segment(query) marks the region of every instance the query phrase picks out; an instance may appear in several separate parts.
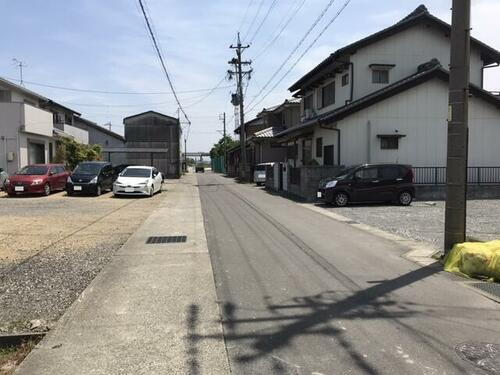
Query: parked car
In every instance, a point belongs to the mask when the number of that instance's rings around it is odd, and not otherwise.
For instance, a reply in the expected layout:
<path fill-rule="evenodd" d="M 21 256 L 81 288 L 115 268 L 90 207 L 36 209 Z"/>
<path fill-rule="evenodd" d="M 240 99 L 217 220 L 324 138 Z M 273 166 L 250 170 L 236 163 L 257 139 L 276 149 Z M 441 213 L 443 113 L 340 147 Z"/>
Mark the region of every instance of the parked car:
<path fill-rule="evenodd" d="M 65 188 L 65 184 L 70 172 L 65 169 L 64 165 L 60 164 L 35 164 L 26 166 L 11 176 L 6 180 L 6 189 L 9 196 L 14 196 L 20 194 L 37 194 L 50 195 L 51 191 L 64 190 Z"/>
<path fill-rule="evenodd" d="M 152 196 L 157 192 L 161 192 L 163 181 L 162 173 L 157 170 L 156 168 L 148 166 L 131 166 L 124 169 L 113 184 L 113 192 L 115 196 L 128 195 L 141 195 Z"/>
<path fill-rule="evenodd" d="M 199 164 L 198 163 L 195 167 L 195 173 L 202 172 L 200 173 L 204 173 L 205 169 L 203 165 Z"/>
<path fill-rule="evenodd" d="M 132 165 L 130 164 L 120 164 L 113 167 L 113 171 L 116 177 L 125 169 L 130 166 Z"/>
<path fill-rule="evenodd" d="M 332 203 L 338 206 L 344 206 L 351 202 L 396 202 L 402 205 L 410 205 L 415 195 L 415 189 L 413 183 L 414 176 L 411 165 L 393 164 L 364 164 L 350 167 L 343 169 L 337 176 L 321 181 L 317 194 L 318 199 L 325 202 Z"/>
<path fill-rule="evenodd" d="M 259 186 L 265 183 L 266 179 L 266 169 L 269 165 L 271 168 L 274 164 L 273 162 L 269 162 L 267 163 L 261 163 L 256 165 L 254 169 L 253 181 Z"/>
<path fill-rule="evenodd" d="M 98 196 L 103 192 L 107 190 L 112 190 L 114 181 L 116 178 L 112 164 L 107 162 L 92 161 L 94 162 L 82 162 L 75 168 L 71 176 L 67 178 L 66 185 L 67 194 L 71 196 L 75 193 L 83 193 L 92 194 Z"/>
<path fill-rule="evenodd" d="M 2 168 L 0 168 L 0 190 L 5 190 L 5 184 L 8 178 L 8 175 L 6 171 Z"/>

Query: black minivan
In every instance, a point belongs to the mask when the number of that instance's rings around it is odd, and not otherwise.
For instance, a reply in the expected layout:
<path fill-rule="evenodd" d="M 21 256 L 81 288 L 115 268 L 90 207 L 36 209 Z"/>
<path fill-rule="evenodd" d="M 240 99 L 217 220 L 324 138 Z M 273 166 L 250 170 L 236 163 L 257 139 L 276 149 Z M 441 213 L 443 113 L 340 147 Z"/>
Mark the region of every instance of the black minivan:
<path fill-rule="evenodd" d="M 321 181 L 317 194 L 317 198 L 322 201 L 335 204 L 337 206 L 345 206 L 350 202 L 396 202 L 402 205 L 410 205 L 415 195 L 415 189 L 413 183 L 413 171 L 411 165 L 393 164 L 364 164 L 345 168 L 340 171 L 335 177 L 325 179 Z"/>
<path fill-rule="evenodd" d="M 92 194 L 99 196 L 104 191 L 113 189 L 113 183 L 116 178 L 116 175 L 113 167 L 111 163 L 107 162 L 91 161 L 93 162 L 82 162 L 75 168 L 71 176 L 67 178 L 66 189 L 68 195 L 72 195 L 75 193 L 83 193 Z"/>

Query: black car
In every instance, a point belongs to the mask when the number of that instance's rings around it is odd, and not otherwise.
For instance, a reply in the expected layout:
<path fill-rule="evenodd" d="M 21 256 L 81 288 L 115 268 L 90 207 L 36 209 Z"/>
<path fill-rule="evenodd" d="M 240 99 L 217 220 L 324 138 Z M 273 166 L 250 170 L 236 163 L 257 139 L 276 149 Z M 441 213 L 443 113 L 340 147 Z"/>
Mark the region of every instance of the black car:
<path fill-rule="evenodd" d="M 116 179 L 120 173 L 128 167 L 131 166 L 133 166 L 133 164 L 120 164 L 113 167 L 114 173 L 116 177 L 114 178 Z"/>
<path fill-rule="evenodd" d="M 317 198 L 322 201 L 335 204 L 337 206 L 344 206 L 351 202 L 396 202 L 402 205 L 410 205 L 415 195 L 415 189 L 413 183 L 413 173 L 411 165 L 393 164 L 363 164 L 342 169 L 335 177 L 326 179 L 321 181 L 317 194 Z"/>
<path fill-rule="evenodd" d="M 68 195 L 72 195 L 75 193 L 83 193 L 92 194 L 99 196 L 103 191 L 112 190 L 114 181 L 116 177 L 114 169 L 111 163 L 107 162 L 99 162 L 96 161 L 92 162 L 82 162 L 77 166 L 70 177 L 67 178 L 66 189 Z"/>

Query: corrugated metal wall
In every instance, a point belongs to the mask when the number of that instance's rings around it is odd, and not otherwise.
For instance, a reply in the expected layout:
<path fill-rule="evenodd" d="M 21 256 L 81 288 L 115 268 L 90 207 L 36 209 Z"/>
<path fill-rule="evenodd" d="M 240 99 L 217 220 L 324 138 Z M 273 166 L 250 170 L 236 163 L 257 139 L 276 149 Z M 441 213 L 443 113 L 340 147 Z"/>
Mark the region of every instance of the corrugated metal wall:
<path fill-rule="evenodd" d="M 147 152 L 141 153 L 127 153 L 127 163 L 134 164 L 152 165 L 162 172 L 168 178 L 178 178 L 181 172 L 180 157 L 180 135 L 181 133 L 179 121 L 171 117 L 154 113 L 147 113 L 130 118 L 124 119 L 125 128 L 126 148 L 138 148 L 165 149 L 165 153 L 155 152 L 152 154 Z"/>

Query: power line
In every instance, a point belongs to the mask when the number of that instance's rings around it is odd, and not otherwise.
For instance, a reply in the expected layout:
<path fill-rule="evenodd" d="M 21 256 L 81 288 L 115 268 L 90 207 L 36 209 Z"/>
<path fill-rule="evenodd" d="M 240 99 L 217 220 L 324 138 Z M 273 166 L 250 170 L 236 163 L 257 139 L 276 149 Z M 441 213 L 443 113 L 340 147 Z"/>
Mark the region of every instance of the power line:
<path fill-rule="evenodd" d="M 252 44 L 255 39 L 256 35 L 258 34 L 269 15 L 275 6 L 278 0 L 273 0 L 270 5 L 267 11 L 259 25 L 256 29 L 254 33 L 251 38 L 249 43 Z"/>
<path fill-rule="evenodd" d="M 254 102 L 257 97 L 261 95 L 264 90 L 270 85 L 273 80 L 283 68 L 288 61 L 290 60 L 316 26 L 321 20 L 332 5 L 335 0 L 329 0 L 328 4 L 325 7 L 297 44 L 285 59 L 278 68 L 272 75 L 256 96 L 249 104 L 250 106 Z"/>
<path fill-rule="evenodd" d="M 180 102 L 178 97 L 175 91 L 172 81 L 168 72 L 161 53 L 158 43 L 151 27 L 151 25 L 143 5 L 143 0 L 138 0 L 142 13 L 146 22 L 147 28 L 154 45 L 156 52 L 164 72 L 176 102 L 180 110 L 183 114 L 186 120 L 189 124 L 190 129 L 190 121 Z M 189 129 L 187 133 L 189 134 Z"/>
<path fill-rule="evenodd" d="M 331 25 L 340 15 L 349 4 L 352 0 L 347 0 L 335 15 L 330 20 L 324 27 L 316 37 L 302 53 L 290 67 L 283 75 L 263 97 L 249 109 L 249 111 L 253 110 L 256 106 L 264 100 L 283 80 L 293 69 L 298 63 L 305 55 L 314 45 L 317 41 Z"/>
<path fill-rule="evenodd" d="M 243 26 L 246 20 L 249 10 L 251 7 L 254 1 L 255 0 L 249 0 L 249 1 L 247 5 L 246 10 L 244 14 L 243 18 L 239 26 L 238 31 L 241 31 L 241 29 Z"/>
<path fill-rule="evenodd" d="M 216 89 L 226 80 L 226 76 L 224 76 L 219 82 L 216 86 L 215 86 L 205 95 L 198 100 L 192 103 L 187 105 L 186 108 L 195 106 L 199 104 L 206 99 L 215 92 Z M 233 86 L 229 86 L 227 87 L 231 87 Z"/>
<path fill-rule="evenodd" d="M 265 0 L 261 0 L 259 4 L 258 8 L 243 38 L 242 41 L 245 41 L 253 26 L 259 14 Z"/>
<path fill-rule="evenodd" d="M 290 9 L 292 12 L 290 16 L 285 20 L 285 22 L 282 27 L 280 27 L 279 31 L 265 46 L 252 60 L 254 61 L 258 58 L 262 56 L 276 41 L 281 35 L 306 2 L 306 0 L 299 0 L 294 3 Z M 294 10 L 294 5 L 298 4 L 300 1 L 300 3 Z"/>
<path fill-rule="evenodd" d="M 74 88 L 67 87 L 29 81 L 24 80 L 23 83 L 26 84 L 43 87 L 62 90 L 78 92 L 82 92 L 102 94 L 130 95 L 172 95 L 172 91 L 166 92 L 137 92 L 121 91 L 99 90 L 94 89 Z M 204 88 L 202 89 L 197 89 L 182 91 L 177 91 L 177 94 L 184 94 L 200 92 L 215 90 L 212 88 Z M 7 77 L 0 77 L 1 78 L 7 80 L 17 82 L 21 81 L 18 79 Z M 230 88 L 233 86 L 223 86 L 215 89 L 225 89 Z"/>

